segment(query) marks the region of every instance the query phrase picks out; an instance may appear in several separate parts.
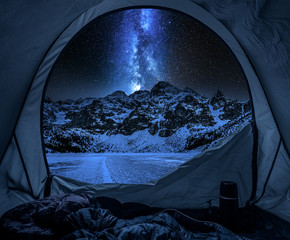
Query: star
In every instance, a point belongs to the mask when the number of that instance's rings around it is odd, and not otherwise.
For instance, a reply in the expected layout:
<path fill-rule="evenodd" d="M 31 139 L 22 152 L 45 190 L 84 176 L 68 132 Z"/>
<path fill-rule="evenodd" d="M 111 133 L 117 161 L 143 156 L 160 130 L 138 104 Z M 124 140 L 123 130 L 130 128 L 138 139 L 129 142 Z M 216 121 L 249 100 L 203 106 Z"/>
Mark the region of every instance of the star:
<path fill-rule="evenodd" d="M 133 8 L 119 11 L 103 15 L 92 21 L 79 32 L 64 49 L 52 70 L 46 94 L 52 99 L 64 99 L 71 98 L 75 99 L 89 97 L 103 97 L 119 90 L 129 94 L 139 90 L 149 90 L 160 81 L 166 81 L 182 89 L 187 87 L 210 97 L 219 89 L 223 90 L 224 94 L 229 97 L 245 99 L 249 98 L 246 81 L 238 62 L 233 54 L 225 44 L 216 34 L 193 18 L 179 12 L 165 9 L 143 8 Z"/>

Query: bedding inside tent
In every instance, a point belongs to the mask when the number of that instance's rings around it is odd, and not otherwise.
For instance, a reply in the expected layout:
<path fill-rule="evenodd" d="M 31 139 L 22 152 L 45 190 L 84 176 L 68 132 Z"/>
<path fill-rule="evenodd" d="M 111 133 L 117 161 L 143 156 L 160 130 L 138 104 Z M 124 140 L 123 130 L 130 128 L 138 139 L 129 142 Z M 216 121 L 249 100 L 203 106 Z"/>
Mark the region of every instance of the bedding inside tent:
<path fill-rule="evenodd" d="M 77 223 L 77 218 L 84 214 L 97 223 L 92 236 L 96 238 L 98 234 L 111 234 L 119 238 L 124 225 L 134 231 L 137 224 L 153 224 L 151 229 L 172 229 L 186 239 L 192 238 L 198 220 L 205 220 L 205 224 L 199 224 L 201 233 L 210 232 L 212 237 L 238 238 L 266 239 L 264 234 L 270 221 L 273 235 L 267 235 L 279 239 L 289 239 L 290 200 L 289 155 L 290 146 L 289 123 L 290 112 L 287 104 L 290 100 L 289 47 L 289 3 L 285 1 L 230 1 L 222 2 L 197 0 L 191 1 L 140 0 L 128 1 L 107 0 L 81 1 L 42 1 L 35 3 L 1 2 L 0 14 L 1 78 L 1 101 L 0 174 L 0 195 L 1 233 L 17 239 L 21 224 L 31 225 L 30 218 L 41 230 L 33 233 L 27 227 L 24 239 L 31 239 L 42 231 L 58 235 L 44 219 L 56 217 L 57 210 L 77 225 L 86 223 Z M 81 133 L 88 139 L 87 132 L 96 134 L 96 129 L 89 125 L 80 128 L 79 122 L 87 123 L 89 112 L 84 108 L 108 109 L 108 101 L 120 102 L 120 98 L 138 98 L 138 93 L 163 96 L 169 88 L 176 102 L 179 95 L 194 89 L 181 80 L 175 83 L 162 78 L 158 59 L 163 58 L 162 53 L 170 55 L 171 47 L 159 52 L 163 44 L 156 47 L 149 41 L 158 40 L 162 36 L 155 33 L 150 37 L 146 32 L 150 27 L 150 20 L 165 22 L 156 12 L 165 10 L 198 22 L 224 43 L 233 60 L 230 64 L 238 66 L 251 94 L 251 121 L 242 125 L 213 144 L 209 143 L 196 157 L 183 158 L 184 163 L 173 169 L 154 178 L 130 182 L 115 180 L 106 172 L 107 181 L 91 182 L 85 178 L 76 178 L 70 173 L 59 175 L 49 167 L 49 154 L 82 151 L 94 146 L 91 142 L 60 140 L 67 128 L 61 125 L 71 126 L 68 134 L 75 135 Z M 99 91 L 106 94 L 94 99 L 78 113 L 76 107 L 78 99 L 66 102 L 67 97 L 57 102 L 45 96 L 51 92 L 55 68 L 63 69 L 64 65 L 58 67 L 60 60 L 79 35 L 95 24 L 98 29 L 108 29 L 98 36 L 98 53 L 112 49 L 109 55 L 100 54 L 97 59 L 112 63 L 104 67 L 98 66 L 95 73 L 108 77 L 114 75 L 130 83 L 123 84 L 124 89 L 110 87 L 107 92 L 103 91 L 108 81 L 96 84 Z M 210 225 L 208 221 L 224 224 L 219 218 L 223 215 L 221 204 L 226 197 L 220 195 L 221 182 L 234 182 L 237 187 L 236 196 L 227 198 L 238 201 L 239 213 L 236 218 L 248 220 L 257 217 L 253 224 L 255 235 L 235 235 L 227 229 Z M 106 21 L 99 25 L 94 21 L 122 13 L 125 22 L 134 11 L 139 13 L 134 15 L 138 21 L 131 21 L 123 37 L 104 41 L 106 35 L 110 35 L 110 27 L 122 31 L 122 21 Z M 133 38 L 131 48 L 127 55 L 114 56 L 118 61 L 109 61 L 116 47 Z M 136 134 L 132 132 L 133 113 L 127 128 L 120 125 L 105 136 L 123 133 L 126 137 Z M 170 125 L 177 128 L 169 134 L 170 128 L 157 129 L 158 137 L 170 137 L 180 131 L 177 121 Z M 181 75 L 175 67 L 182 68 L 178 63 L 167 63 L 170 67 L 166 72 L 170 77 Z M 126 217 L 118 215 L 116 211 L 122 212 L 122 204 L 132 211 L 129 222 L 125 223 Z M 184 108 L 186 99 L 198 103 L 209 101 L 204 91 L 198 101 L 193 96 L 182 99 Z M 107 216 L 114 222 L 102 232 L 99 223 Z M 151 126 L 141 121 L 147 118 L 137 118 L 136 124 L 148 133 Z M 188 68 L 193 61 L 190 57 L 189 51 L 179 55 L 188 59 L 182 62 Z M 178 32 L 181 28 L 171 37 L 186 36 L 190 39 L 190 31 Z M 120 152 L 120 143 L 125 144 L 124 138 L 116 142 L 113 151 Z M 51 107 L 58 113 L 50 113 L 55 124 L 47 124 Z M 75 85 L 79 97 L 92 97 L 83 94 L 79 85 Z M 179 215 L 171 213 L 165 209 L 177 209 L 185 212 Z M 114 202 L 109 206 L 98 202 L 105 196 L 108 202 Z M 86 227 L 79 229 L 77 234 L 91 233 Z M 68 200 L 68 210 L 61 207 L 62 199 Z M 69 64 L 76 77 L 80 70 Z M 123 69 L 130 75 L 137 78 L 125 79 Z M 189 150 L 205 146 L 193 143 Z M 61 148 L 58 140 L 67 143 L 66 148 Z M 166 31 L 166 26 L 162 25 L 156 31 Z M 234 93 L 237 105 L 242 104 L 237 99 L 241 97 Z M 142 223 L 139 218 L 142 214 L 138 208 L 144 209 Z M 226 92 L 217 91 L 216 99 Z M 69 105 L 70 112 L 65 113 L 65 105 Z M 193 139 L 192 132 L 188 131 L 188 139 Z M 147 71 L 139 72 L 133 67 L 138 67 Z M 145 73 L 148 83 L 141 80 Z M 66 93 L 60 87 L 58 95 Z M 141 131 L 140 138 L 146 138 L 145 133 Z M 68 239 L 75 239 L 78 235 L 70 235 Z M 80 208 L 78 201 L 86 201 Z M 178 26 L 183 22 L 178 16 Z M 104 116 L 107 124 L 110 116 Z M 67 81 L 62 86 L 70 87 Z M 177 115 L 172 115 L 172 119 L 177 120 Z M 118 70 L 111 70 L 115 64 Z M 103 168 L 105 161 L 98 165 Z M 78 105 L 86 105 L 80 100 Z M 103 129 L 97 134 L 105 134 Z M 89 149 L 95 154 L 96 149 Z M 217 130 L 225 130 L 218 126 Z M 99 150 L 104 146 L 99 144 Z M 112 143 L 113 139 L 106 141 Z"/>

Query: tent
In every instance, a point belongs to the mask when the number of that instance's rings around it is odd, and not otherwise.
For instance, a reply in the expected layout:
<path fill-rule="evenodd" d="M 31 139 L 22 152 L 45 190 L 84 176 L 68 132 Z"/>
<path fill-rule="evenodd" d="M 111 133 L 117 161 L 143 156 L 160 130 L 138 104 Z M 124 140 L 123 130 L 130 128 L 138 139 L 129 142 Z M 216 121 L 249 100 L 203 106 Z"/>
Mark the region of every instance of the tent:
<path fill-rule="evenodd" d="M 176 0 L 87 0 L 13 1 L 4 1 L 0 5 L 0 33 L 1 65 L 0 76 L 1 82 L 0 95 L 1 99 L 0 150 L 0 216 L 15 206 L 51 195 L 66 193 L 92 193 L 98 196 L 106 196 L 115 198 L 122 202 L 128 201 L 147 204 L 154 207 L 171 208 L 205 208 L 219 205 L 219 185 L 221 181 L 235 181 L 239 187 L 240 207 L 252 204 L 290 222 L 290 126 L 288 122 L 290 118 L 289 104 L 290 100 L 289 41 L 290 35 L 289 27 L 290 21 L 289 17 L 290 5 L 287 0 L 272 1 L 260 0 L 252 1 Z M 251 94 L 253 104 L 254 118 L 252 125 L 247 125 L 233 136 L 226 139 L 220 144 L 187 162 L 175 171 L 157 181 L 139 185 L 111 184 L 92 185 L 58 176 L 51 176 L 49 170 L 44 151 L 41 126 L 41 106 L 43 92 L 49 72 L 62 50 L 73 36 L 89 22 L 102 14 L 119 9 L 144 6 L 174 9 L 192 16 L 207 26 L 222 38 L 237 58 L 245 74 Z"/>

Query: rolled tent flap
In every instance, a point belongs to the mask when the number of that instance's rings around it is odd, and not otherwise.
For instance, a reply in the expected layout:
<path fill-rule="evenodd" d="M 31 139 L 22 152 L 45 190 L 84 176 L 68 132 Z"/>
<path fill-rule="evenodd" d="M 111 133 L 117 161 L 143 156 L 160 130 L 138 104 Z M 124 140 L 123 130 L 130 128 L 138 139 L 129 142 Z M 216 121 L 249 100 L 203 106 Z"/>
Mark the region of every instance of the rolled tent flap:
<path fill-rule="evenodd" d="M 249 199 L 251 194 L 252 174 L 251 170 L 253 138 L 251 126 L 248 124 L 235 135 L 227 138 L 217 146 L 204 152 L 185 163 L 172 173 L 154 182 L 150 182 L 146 184 L 133 185 L 119 184 L 111 184 L 91 185 L 57 176 L 53 177 L 51 188 L 51 194 L 59 194 L 68 192 L 75 193 L 89 193 L 98 196 L 106 196 L 115 198 L 123 202 L 138 202 L 158 207 L 167 208 L 207 208 L 213 206 L 218 206 L 219 192 L 220 183 L 225 180 L 237 182 L 240 198 L 240 207 L 244 207 Z"/>

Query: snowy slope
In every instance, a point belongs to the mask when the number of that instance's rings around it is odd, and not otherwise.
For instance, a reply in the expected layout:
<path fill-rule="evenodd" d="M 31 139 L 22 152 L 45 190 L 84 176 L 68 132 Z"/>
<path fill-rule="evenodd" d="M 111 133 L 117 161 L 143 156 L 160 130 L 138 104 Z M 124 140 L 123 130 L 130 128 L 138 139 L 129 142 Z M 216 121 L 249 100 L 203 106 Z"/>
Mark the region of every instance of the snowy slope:
<path fill-rule="evenodd" d="M 200 147 L 206 148 L 222 138 L 231 134 L 251 119 L 251 105 L 249 101 L 245 102 L 225 98 L 221 91 L 218 91 L 214 97 L 208 98 L 188 88 L 182 90 L 175 87 L 166 82 L 159 82 L 150 91 L 138 91 L 128 96 L 123 91 L 117 91 L 103 98 L 92 98 L 54 102 L 48 98 L 45 99 L 43 117 L 44 137 L 47 151 L 54 152 L 181 152 L 190 150 Z"/>

